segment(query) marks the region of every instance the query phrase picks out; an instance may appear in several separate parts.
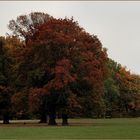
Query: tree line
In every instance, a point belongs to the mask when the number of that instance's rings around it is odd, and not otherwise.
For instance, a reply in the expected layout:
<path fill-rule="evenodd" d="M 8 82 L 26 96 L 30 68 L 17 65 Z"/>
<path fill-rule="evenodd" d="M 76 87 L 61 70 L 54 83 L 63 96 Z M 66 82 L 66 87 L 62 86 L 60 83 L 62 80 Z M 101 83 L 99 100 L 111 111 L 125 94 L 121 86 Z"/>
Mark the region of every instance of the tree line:
<path fill-rule="evenodd" d="M 41 123 L 47 123 L 50 125 L 56 125 L 56 117 L 62 118 L 62 125 L 68 125 L 68 117 L 90 117 L 94 118 L 111 117 L 135 117 L 140 115 L 140 76 L 135 74 L 130 73 L 127 69 L 108 57 L 107 53 L 107 49 L 102 47 L 102 44 L 96 35 L 91 35 L 87 32 L 72 18 L 57 19 L 45 13 L 35 12 L 28 15 L 18 16 L 16 20 L 9 21 L 8 27 L 13 33 L 5 37 L 1 36 L 0 39 L 0 117 L 5 124 L 9 123 L 9 119 L 26 119 L 39 118 Z"/>

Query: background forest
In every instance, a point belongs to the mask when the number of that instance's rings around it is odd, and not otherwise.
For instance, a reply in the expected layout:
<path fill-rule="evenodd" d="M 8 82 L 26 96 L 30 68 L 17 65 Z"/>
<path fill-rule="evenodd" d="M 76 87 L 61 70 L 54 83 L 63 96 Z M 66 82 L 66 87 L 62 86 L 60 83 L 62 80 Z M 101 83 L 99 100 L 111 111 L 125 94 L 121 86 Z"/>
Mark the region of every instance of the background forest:
<path fill-rule="evenodd" d="M 3 123 L 9 123 L 9 119 L 32 119 L 36 118 L 40 119 L 40 123 L 47 123 L 50 125 L 56 125 L 55 118 L 60 117 L 63 119 L 62 125 L 68 125 L 68 118 L 79 117 L 101 118 L 112 117 L 136 117 L 140 116 L 140 76 L 132 73 L 120 64 L 119 64 L 107 56 L 107 49 L 102 47 L 102 43 L 97 36 L 88 34 L 73 18 L 57 19 L 45 13 L 35 12 L 28 15 L 18 16 L 16 20 L 9 21 L 8 27 L 13 33 L 9 35 L 0 37 L 0 118 L 3 119 Z"/>

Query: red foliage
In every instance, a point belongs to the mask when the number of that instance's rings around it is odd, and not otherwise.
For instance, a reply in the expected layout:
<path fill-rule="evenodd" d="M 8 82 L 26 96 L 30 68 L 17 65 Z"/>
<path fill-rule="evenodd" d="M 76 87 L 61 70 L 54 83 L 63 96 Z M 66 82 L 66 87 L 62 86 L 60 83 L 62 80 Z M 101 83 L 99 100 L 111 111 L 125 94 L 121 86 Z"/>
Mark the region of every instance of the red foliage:
<path fill-rule="evenodd" d="M 37 106 L 40 106 L 41 101 L 44 94 L 44 92 L 51 94 L 51 90 L 59 91 L 65 88 L 69 88 L 71 83 L 78 82 L 81 80 L 86 80 L 89 85 L 90 85 L 97 95 L 101 98 L 103 91 L 103 81 L 105 77 L 106 73 L 106 66 L 107 56 L 105 50 L 102 49 L 102 45 L 96 36 L 92 36 L 88 33 L 84 31 L 81 27 L 79 27 L 78 23 L 73 21 L 73 19 L 51 19 L 43 24 L 37 27 L 36 32 L 35 31 L 31 37 L 27 39 L 26 45 L 22 52 L 18 56 L 19 64 L 25 65 L 24 69 L 22 69 L 21 76 L 25 77 L 24 81 L 28 81 L 28 72 L 33 72 L 40 78 L 44 77 L 42 81 L 46 80 L 46 82 L 41 85 L 40 88 L 35 88 L 31 91 L 29 99 L 31 104 L 32 108 L 34 103 L 36 104 L 35 109 L 31 110 L 38 110 Z M 46 91 L 44 91 L 44 87 Z M 70 100 L 72 101 L 76 99 Z M 73 97 L 75 96 L 70 96 Z"/>
<path fill-rule="evenodd" d="M 70 60 L 66 59 L 61 59 L 63 60 L 58 61 L 54 70 L 55 77 L 50 83 L 51 88 L 57 89 L 61 89 L 68 85 L 70 83 L 75 81 L 76 80 L 76 76 L 70 72 L 72 67 L 71 62 L 70 64 Z"/>
<path fill-rule="evenodd" d="M 29 101 L 30 111 L 34 112 L 38 112 L 43 103 L 43 98 L 47 95 L 49 95 L 49 92 L 45 89 L 47 88 L 33 88 L 35 89 L 31 88 L 29 92 L 30 92 L 29 97 Z"/>

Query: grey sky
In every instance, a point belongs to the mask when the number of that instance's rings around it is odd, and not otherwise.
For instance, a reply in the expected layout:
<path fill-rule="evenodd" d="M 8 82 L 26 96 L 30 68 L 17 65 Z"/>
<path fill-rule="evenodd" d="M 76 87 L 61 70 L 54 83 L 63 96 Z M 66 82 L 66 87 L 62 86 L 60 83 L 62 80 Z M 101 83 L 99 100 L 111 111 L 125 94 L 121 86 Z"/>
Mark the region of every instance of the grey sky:
<path fill-rule="evenodd" d="M 34 11 L 45 12 L 53 16 L 62 18 L 66 16 L 69 17 L 73 16 L 78 22 L 86 31 L 91 33 L 97 35 L 101 41 L 104 47 L 108 48 L 108 53 L 109 57 L 120 63 L 125 66 L 133 72 L 139 74 L 140 74 L 140 64 L 139 66 L 140 56 L 139 54 L 140 50 L 140 1 L 134 1 L 136 2 L 130 1 L 92 1 L 0 1 L 0 35 L 5 35 L 6 32 L 8 32 L 7 25 L 10 19 L 15 19 L 19 15 L 23 14 L 27 14 Z"/>

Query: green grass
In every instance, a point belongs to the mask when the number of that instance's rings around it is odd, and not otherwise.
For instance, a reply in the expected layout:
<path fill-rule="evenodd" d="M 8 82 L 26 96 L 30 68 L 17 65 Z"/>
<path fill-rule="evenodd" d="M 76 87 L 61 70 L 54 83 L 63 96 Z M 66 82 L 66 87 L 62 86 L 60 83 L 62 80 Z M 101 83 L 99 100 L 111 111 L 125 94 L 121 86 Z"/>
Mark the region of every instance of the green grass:
<path fill-rule="evenodd" d="M 49 127 L 51 126 L 36 124 L 32 123 L 24 125 L 20 123 L 16 123 L 8 125 L 6 125 L 0 124 L 0 139 L 7 139 L 22 140 L 26 139 L 31 140 L 31 139 L 40 140 L 46 139 L 55 140 L 63 140 L 70 139 L 75 140 L 80 139 L 84 140 L 93 139 L 120 139 L 135 139 L 140 140 L 140 118 L 137 118 L 133 119 L 73 119 L 69 120 L 69 121 L 71 125 L 69 126 L 55 126 Z M 60 121 L 59 119 L 58 122 Z"/>

